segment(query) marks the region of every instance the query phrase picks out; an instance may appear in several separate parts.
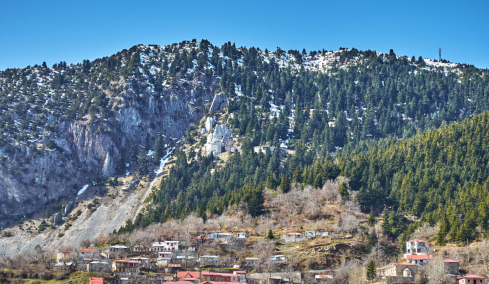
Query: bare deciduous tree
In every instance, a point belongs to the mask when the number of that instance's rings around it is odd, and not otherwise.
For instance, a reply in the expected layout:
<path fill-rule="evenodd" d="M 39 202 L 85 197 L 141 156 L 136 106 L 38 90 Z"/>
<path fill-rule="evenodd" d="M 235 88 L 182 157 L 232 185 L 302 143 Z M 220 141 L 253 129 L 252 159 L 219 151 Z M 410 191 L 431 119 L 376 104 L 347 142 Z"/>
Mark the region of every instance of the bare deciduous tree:
<path fill-rule="evenodd" d="M 441 262 L 443 258 L 439 257 L 437 257 L 428 263 L 428 264 L 426 268 L 426 274 L 428 277 L 428 283 L 435 283 L 439 284 L 440 283 L 444 284 L 447 283 L 451 283 L 453 282 L 452 277 L 448 276 L 448 272 L 445 267 L 444 263 Z"/>

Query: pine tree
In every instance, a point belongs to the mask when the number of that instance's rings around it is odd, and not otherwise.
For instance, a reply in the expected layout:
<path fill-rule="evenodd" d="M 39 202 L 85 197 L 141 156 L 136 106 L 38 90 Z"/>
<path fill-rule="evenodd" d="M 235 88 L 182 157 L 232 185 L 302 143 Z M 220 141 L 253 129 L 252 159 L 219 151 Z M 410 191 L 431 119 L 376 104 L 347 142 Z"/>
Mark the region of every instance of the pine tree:
<path fill-rule="evenodd" d="M 163 139 L 161 133 L 160 133 L 155 143 L 155 145 L 153 151 L 155 152 L 153 158 L 154 156 L 154 159 L 155 163 L 159 163 L 161 159 L 163 156 L 164 150 L 163 143 Z"/>
<path fill-rule="evenodd" d="M 382 232 L 385 236 L 390 237 L 392 233 L 392 228 L 389 222 L 389 215 L 387 212 L 387 210 L 384 210 L 382 218 Z"/>
<path fill-rule="evenodd" d="M 371 259 L 368 264 L 367 267 L 366 277 L 368 281 L 373 281 L 376 277 L 376 271 L 375 264 L 373 260 L 374 259 Z"/>
<path fill-rule="evenodd" d="M 148 173 L 147 162 L 146 154 L 144 150 L 145 149 L 141 149 L 140 153 L 138 157 L 138 163 L 140 167 L 139 168 L 139 173 L 142 175 L 144 175 Z"/>
<path fill-rule="evenodd" d="M 273 233 L 271 228 L 270 228 L 266 237 L 267 239 L 271 239 L 270 240 L 275 238 L 274 234 Z"/>
<path fill-rule="evenodd" d="M 120 174 L 122 174 L 124 173 L 125 165 L 123 157 L 121 152 L 119 152 L 119 155 L 116 164 L 116 172 Z"/>
<path fill-rule="evenodd" d="M 345 202 L 349 197 L 349 193 L 345 183 L 344 182 L 342 183 L 341 184 L 339 188 L 339 193 L 343 202 Z"/>
<path fill-rule="evenodd" d="M 369 226 L 373 227 L 377 222 L 376 218 L 375 217 L 374 212 L 372 209 L 371 211 L 368 218 L 368 222 Z"/>
<path fill-rule="evenodd" d="M 288 175 L 286 175 L 282 178 L 280 186 L 282 190 L 283 193 L 286 193 L 290 191 L 291 187 L 290 181 Z"/>
<path fill-rule="evenodd" d="M 49 218 L 51 215 L 51 210 L 49 205 L 48 204 L 45 214 L 45 218 Z"/>

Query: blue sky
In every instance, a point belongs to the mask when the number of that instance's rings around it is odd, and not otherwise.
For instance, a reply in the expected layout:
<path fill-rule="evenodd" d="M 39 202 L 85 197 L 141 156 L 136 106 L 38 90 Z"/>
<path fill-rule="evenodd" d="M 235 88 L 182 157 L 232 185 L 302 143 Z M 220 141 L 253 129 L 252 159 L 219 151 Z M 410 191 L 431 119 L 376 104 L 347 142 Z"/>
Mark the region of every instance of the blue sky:
<path fill-rule="evenodd" d="M 438 48 L 442 47 L 442 57 L 452 62 L 472 64 L 481 68 L 489 68 L 489 1 L 402 1 L 286 1 L 174 1 L 48 1 L 0 0 L 0 69 L 40 64 L 45 60 L 49 66 L 60 61 L 76 64 L 84 59 L 92 60 L 112 54 L 140 43 L 165 45 L 195 38 L 199 40 L 204 38 L 219 46 L 228 41 L 235 42 L 237 46 L 253 46 L 275 50 L 278 45 L 283 49 L 336 50 L 340 47 L 377 50 L 385 53 L 394 48 L 395 54 L 438 59 Z"/>

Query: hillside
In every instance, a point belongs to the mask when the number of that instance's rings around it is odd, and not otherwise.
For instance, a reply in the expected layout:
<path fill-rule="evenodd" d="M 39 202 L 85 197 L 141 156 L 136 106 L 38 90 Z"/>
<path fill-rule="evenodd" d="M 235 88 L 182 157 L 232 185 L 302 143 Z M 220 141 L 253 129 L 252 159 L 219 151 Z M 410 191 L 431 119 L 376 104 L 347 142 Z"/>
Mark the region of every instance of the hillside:
<path fill-rule="evenodd" d="M 205 40 L 198 42 L 194 40 L 165 46 L 139 45 L 110 56 L 69 66 L 62 61 L 50 67 L 45 64 L 0 72 L 0 155 L 0 196 L 4 201 L 0 207 L 0 226 L 16 226 L 21 219 L 48 217 L 57 212 L 67 221 L 73 206 L 96 196 L 110 203 L 110 187 L 121 182 L 120 176 L 132 176 L 136 182 L 145 178 L 149 183 L 159 175 L 166 175 L 146 188 L 149 203 L 132 214 L 120 232 L 131 231 L 139 227 L 176 218 L 184 218 L 192 212 L 205 219 L 243 201 L 252 217 L 265 213 L 263 190 L 267 188 L 289 191 L 294 183 L 322 187 L 327 180 L 337 178 L 341 171 L 352 180 L 351 190 L 359 190 L 360 203 L 366 211 L 384 204 L 397 210 L 399 202 L 390 192 L 387 175 L 373 197 L 365 197 L 365 191 L 377 184 L 341 161 L 353 153 L 354 149 L 382 139 L 407 139 L 418 133 L 473 116 L 488 109 L 488 70 L 479 70 L 472 66 L 397 55 L 343 48 L 337 51 L 262 50 L 258 48 L 237 47 L 229 42 L 218 48 Z M 224 155 L 209 155 L 206 146 L 218 127 L 227 131 L 229 145 L 223 146 Z M 170 157 L 176 157 L 171 169 L 162 170 Z M 432 209 L 423 205 L 413 215 Z M 207 130 L 206 121 L 211 118 L 216 120 Z M 123 224 L 126 220 L 118 220 L 115 224 Z M 259 145 L 264 151 L 255 151 Z"/>

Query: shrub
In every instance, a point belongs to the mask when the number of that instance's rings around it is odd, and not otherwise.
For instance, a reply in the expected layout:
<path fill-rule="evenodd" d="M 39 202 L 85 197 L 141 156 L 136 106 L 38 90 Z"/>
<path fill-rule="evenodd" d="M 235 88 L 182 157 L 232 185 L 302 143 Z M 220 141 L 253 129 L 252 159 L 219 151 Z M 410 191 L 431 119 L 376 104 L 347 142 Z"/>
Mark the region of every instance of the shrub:
<path fill-rule="evenodd" d="M 59 281 L 60 280 L 64 280 L 68 278 L 68 275 L 64 273 L 59 273 L 61 274 L 56 275 L 54 279 Z"/>
<path fill-rule="evenodd" d="M 53 274 L 51 272 L 47 271 L 41 271 L 43 272 L 39 273 L 39 279 L 46 280 L 51 280 L 53 278 Z"/>

